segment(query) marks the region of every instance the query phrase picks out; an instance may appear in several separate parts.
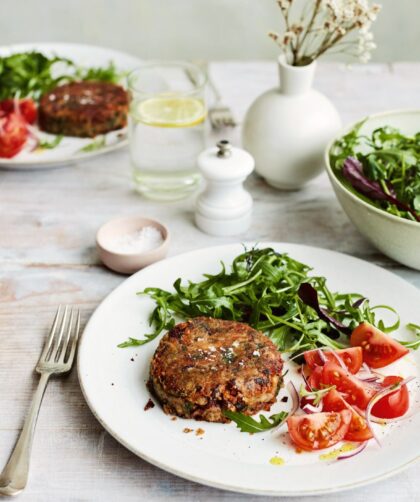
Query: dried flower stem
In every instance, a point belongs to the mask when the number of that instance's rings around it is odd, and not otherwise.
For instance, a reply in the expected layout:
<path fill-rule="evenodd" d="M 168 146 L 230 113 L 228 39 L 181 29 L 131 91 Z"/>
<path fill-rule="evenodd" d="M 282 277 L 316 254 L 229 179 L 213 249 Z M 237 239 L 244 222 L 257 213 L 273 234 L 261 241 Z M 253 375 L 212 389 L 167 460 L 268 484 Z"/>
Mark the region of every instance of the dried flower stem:
<path fill-rule="evenodd" d="M 370 25 L 376 18 L 377 13 L 381 10 L 378 4 L 369 5 L 369 0 L 307 0 L 298 22 L 293 22 L 291 13 L 295 0 L 277 0 L 285 25 L 285 31 L 283 35 L 270 31 L 269 36 L 279 45 L 291 65 L 302 66 L 310 63 L 332 49 L 345 43 L 355 47 L 355 52 L 364 62 L 370 58 L 370 51 L 374 49 L 373 36 L 369 31 Z"/>

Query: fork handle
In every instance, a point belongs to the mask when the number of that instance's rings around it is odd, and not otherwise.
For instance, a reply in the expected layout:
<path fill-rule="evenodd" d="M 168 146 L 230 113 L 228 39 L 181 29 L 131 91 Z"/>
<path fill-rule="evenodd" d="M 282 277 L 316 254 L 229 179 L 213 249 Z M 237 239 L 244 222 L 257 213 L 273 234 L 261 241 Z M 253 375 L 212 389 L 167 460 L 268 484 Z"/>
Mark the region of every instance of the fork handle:
<path fill-rule="evenodd" d="M 28 477 L 31 451 L 35 429 L 39 411 L 48 382 L 50 375 L 49 373 L 42 373 L 40 378 L 39 383 L 31 404 L 29 412 L 25 420 L 23 428 L 20 434 L 14 449 L 4 469 L 0 476 L 0 495 L 16 495 L 24 489 L 27 483 Z"/>

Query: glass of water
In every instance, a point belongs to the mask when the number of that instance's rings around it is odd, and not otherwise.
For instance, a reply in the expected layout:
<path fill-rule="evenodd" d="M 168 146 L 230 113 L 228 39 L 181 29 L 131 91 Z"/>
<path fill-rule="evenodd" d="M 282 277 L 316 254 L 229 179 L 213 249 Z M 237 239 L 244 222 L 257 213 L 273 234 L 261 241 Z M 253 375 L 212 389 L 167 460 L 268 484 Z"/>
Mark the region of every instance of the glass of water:
<path fill-rule="evenodd" d="M 128 85 L 131 97 L 129 120 L 129 140 L 131 161 L 135 186 L 139 192 L 150 198 L 162 200 L 173 200 L 185 197 L 197 188 L 200 178 L 197 167 L 197 157 L 205 146 L 205 135 L 206 109 L 204 93 L 206 75 L 198 66 L 188 63 L 157 63 L 143 66 L 130 73 L 128 77 Z"/>

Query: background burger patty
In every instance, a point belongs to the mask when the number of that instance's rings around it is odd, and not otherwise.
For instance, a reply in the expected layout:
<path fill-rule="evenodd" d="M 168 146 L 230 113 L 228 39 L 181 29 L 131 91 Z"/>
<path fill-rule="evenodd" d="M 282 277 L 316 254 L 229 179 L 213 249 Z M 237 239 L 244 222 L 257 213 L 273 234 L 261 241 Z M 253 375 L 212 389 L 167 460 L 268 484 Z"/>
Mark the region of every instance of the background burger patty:
<path fill-rule="evenodd" d="M 177 325 L 163 337 L 152 359 L 150 369 L 149 388 L 161 403 L 165 412 L 182 417 L 213 422 L 226 422 L 230 421 L 223 415 L 223 410 L 240 411 L 248 415 L 252 415 L 261 410 L 269 410 L 275 399 L 282 382 L 281 374 L 283 365 L 281 355 L 270 339 L 246 324 L 203 317 L 199 317 Z"/>
<path fill-rule="evenodd" d="M 40 101 L 39 108 L 39 125 L 42 130 L 50 133 L 81 137 L 92 137 L 125 127 L 127 123 L 128 103 L 128 96 L 126 91 L 120 86 L 111 83 L 101 82 L 74 82 L 57 87 L 43 96 Z"/>

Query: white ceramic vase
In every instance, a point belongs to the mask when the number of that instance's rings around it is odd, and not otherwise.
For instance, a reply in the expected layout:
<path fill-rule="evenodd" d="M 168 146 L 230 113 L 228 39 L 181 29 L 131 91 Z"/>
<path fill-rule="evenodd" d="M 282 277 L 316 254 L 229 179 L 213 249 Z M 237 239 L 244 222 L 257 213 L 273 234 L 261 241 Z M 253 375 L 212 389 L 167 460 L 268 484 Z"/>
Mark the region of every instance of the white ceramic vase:
<path fill-rule="evenodd" d="M 269 90 L 257 98 L 248 111 L 243 125 L 242 136 L 243 145 L 255 158 L 257 172 L 271 185 L 280 189 L 291 190 L 298 189 L 321 172 L 324 166 L 323 154 L 327 144 L 341 128 L 341 120 L 333 104 L 322 94 L 311 88 L 316 67 L 316 61 L 307 66 L 297 67 L 288 65 L 282 55 L 279 60 L 280 87 Z"/>

